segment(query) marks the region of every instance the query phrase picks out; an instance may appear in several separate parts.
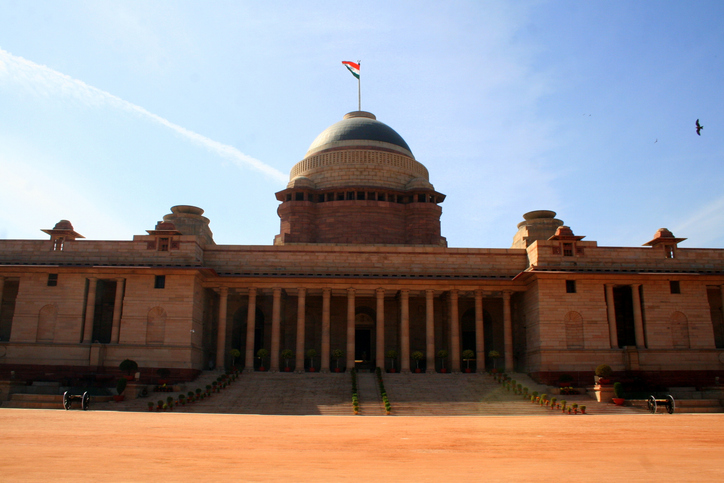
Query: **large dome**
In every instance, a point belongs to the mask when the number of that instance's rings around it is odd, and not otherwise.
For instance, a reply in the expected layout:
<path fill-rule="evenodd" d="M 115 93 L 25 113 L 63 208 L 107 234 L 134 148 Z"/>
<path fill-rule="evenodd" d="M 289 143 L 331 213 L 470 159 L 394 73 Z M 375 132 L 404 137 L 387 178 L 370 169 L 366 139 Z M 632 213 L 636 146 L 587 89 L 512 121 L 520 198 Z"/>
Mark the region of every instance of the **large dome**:
<path fill-rule="evenodd" d="M 385 124 L 377 120 L 373 113 L 362 111 L 355 111 L 345 115 L 343 119 L 324 130 L 312 143 L 303 160 L 297 163 L 291 170 L 288 188 L 331 189 L 354 187 L 375 187 L 400 190 L 411 189 L 407 184 L 414 180 L 415 188 L 434 189 L 429 182 L 429 175 L 427 170 L 421 163 L 417 162 L 404 139 L 394 130 Z"/>
<path fill-rule="evenodd" d="M 306 157 L 323 150 L 355 145 L 372 146 L 386 147 L 400 152 L 414 158 L 409 147 L 403 138 L 394 130 L 385 124 L 377 120 L 374 114 L 363 111 L 355 111 L 345 115 L 343 119 L 329 127 L 316 137 L 305 156 Z"/>

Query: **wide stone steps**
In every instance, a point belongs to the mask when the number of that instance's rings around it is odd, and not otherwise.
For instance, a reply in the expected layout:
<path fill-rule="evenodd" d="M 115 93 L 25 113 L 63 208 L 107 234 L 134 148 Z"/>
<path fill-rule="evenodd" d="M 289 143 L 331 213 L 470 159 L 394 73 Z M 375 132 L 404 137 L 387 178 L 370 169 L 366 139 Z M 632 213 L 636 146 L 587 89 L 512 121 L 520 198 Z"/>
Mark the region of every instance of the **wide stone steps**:
<path fill-rule="evenodd" d="M 416 374 L 384 374 L 384 382 L 392 407 L 392 414 L 400 416 L 442 416 L 499 415 L 563 415 L 562 411 L 558 411 L 532 403 L 521 396 L 507 391 L 490 376 L 482 374 Z M 558 397 L 559 401 L 566 398 L 569 404 L 575 403 L 587 405 L 587 414 L 620 414 L 641 413 L 638 409 L 599 403 L 584 395 Z M 544 391 L 545 387 L 522 382 L 524 378 L 516 374 L 516 379 L 532 390 Z"/>
<path fill-rule="evenodd" d="M 224 390 L 200 401 L 172 408 L 174 412 L 249 414 L 290 415 L 352 415 L 350 374 L 330 374 L 308 373 L 304 374 L 257 372 L 242 374 Z M 148 402 L 165 401 L 168 396 L 177 397 L 179 393 L 151 393 L 148 397 L 119 403 L 109 403 L 107 409 L 115 410 L 148 411 Z M 219 373 L 205 374 L 194 382 L 186 384 L 186 389 L 180 392 L 194 391 L 197 387 L 203 389 L 218 377 Z"/>

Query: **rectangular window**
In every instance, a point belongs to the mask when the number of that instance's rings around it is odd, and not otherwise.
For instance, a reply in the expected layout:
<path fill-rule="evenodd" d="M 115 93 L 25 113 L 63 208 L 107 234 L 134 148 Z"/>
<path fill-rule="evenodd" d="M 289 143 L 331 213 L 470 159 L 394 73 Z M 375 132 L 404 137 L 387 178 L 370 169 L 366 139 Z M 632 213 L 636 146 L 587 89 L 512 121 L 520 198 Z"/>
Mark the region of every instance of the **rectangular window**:
<path fill-rule="evenodd" d="M 573 244 L 571 243 L 563 243 L 563 255 L 566 256 L 573 256 Z"/>
<path fill-rule="evenodd" d="M 680 283 L 679 281 L 670 281 L 670 293 L 673 294 L 681 294 Z"/>
<path fill-rule="evenodd" d="M 664 249 L 666 258 L 670 259 L 674 259 L 675 257 L 675 253 L 674 246 L 669 245 L 665 245 Z"/>
<path fill-rule="evenodd" d="M 574 280 L 566 280 L 566 293 L 576 293 L 576 281 Z"/>
<path fill-rule="evenodd" d="M 154 288 L 157 289 L 164 289 L 165 287 L 165 275 L 156 275 L 155 278 Z"/>
<path fill-rule="evenodd" d="M 58 280 L 58 274 L 48 274 L 47 286 L 57 286 Z"/>
<path fill-rule="evenodd" d="M 169 238 L 159 238 L 158 251 L 168 251 L 169 249 Z"/>

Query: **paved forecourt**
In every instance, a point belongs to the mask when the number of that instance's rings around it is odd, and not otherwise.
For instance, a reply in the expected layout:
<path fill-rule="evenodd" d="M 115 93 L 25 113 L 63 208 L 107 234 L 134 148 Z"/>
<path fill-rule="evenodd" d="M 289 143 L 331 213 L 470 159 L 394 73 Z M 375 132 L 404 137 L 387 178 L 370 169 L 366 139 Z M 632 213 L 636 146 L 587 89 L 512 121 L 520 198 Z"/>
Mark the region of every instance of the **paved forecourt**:
<path fill-rule="evenodd" d="M 370 481 L 380 479 L 391 481 L 433 481 L 463 479 L 497 481 L 539 481 L 543 478 L 558 481 L 612 481 L 624 478 L 628 481 L 724 481 L 724 416 L 703 414 L 653 414 L 555 417 L 535 416 L 440 417 L 281 416 L 58 410 L 0 409 L 0 427 L 4 428 L 0 446 L 0 478 L 4 481 L 210 481 Z"/>

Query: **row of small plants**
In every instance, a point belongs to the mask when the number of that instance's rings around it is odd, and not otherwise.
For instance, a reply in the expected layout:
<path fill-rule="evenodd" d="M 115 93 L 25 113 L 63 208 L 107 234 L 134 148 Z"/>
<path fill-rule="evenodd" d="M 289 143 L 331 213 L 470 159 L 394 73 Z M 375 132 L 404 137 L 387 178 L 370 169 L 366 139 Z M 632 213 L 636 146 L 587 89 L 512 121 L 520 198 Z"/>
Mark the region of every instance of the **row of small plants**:
<path fill-rule="evenodd" d="M 573 414 L 578 414 L 579 409 L 583 415 L 587 412 L 585 404 L 580 406 L 576 403 L 572 403 L 569 407 L 566 400 L 559 401 L 556 397 L 549 398 L 547 393 L 539 394 L 538 390 L 529 393 L 529 389 L 511 378 L 506 373 L 497 373 L 492 375 L 496 381 L 504 386 L 507 391 L 523 397 L 523 399 L 530 400 L 531 403 L 546 407 L 552 410 L 560 410 L 564 413 Z M 578 394 L 573 388 L 567 388 L 574 391 L 568 394 Z"/>
<path fill-rule="evenodd" d="M 377 367 L 376 370 L 376 376 L 378 383 L 380 394 L 385 407 L 386 414 L 390 416 L 391 410 L 391 404 L 387 395 L 384 385 L 381 368 Z"/>
<path fill-rule="evenodd" d="M 357 415 L 359 412 L 359 399 L 358 395 L 357 376 L 357 372 L 354 367 L 350 372 L 351 376 L 352 388 L 352 402 L 354 414 Z"/>
<path fill-rule="evenodd" d="M 158 400 L 157 403 L 148 402 L 149 411 L 171 411 L 174 407 L 183 406 L 206 399 L 226 388 L 239 377 L 239 370 L 233 371 L 219 376 L 216 381 L 206 385 L 205 389 L 197 388 L 193 391 L 188 391 L 186 395 L 182 393 L 175 398 L 172 396 L 168 396 L 165 403 L 163 400 Z"/>

